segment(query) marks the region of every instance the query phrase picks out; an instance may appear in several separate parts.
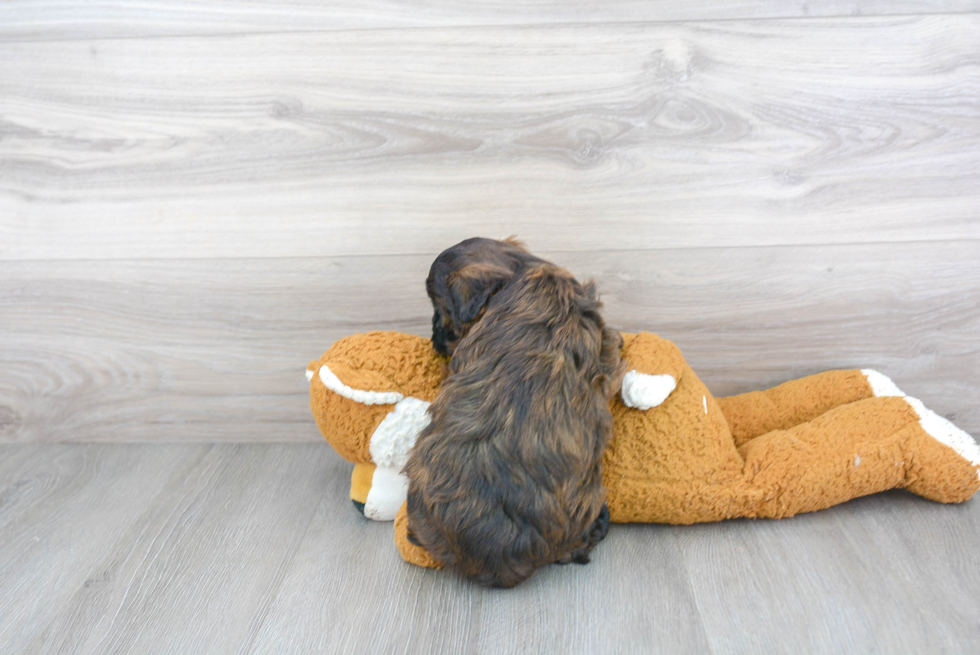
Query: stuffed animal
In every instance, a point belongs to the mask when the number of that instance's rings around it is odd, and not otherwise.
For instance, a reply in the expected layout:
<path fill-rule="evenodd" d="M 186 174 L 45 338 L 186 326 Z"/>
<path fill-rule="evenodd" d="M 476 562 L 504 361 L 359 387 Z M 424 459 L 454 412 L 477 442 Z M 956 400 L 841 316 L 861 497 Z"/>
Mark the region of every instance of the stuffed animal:
<path fill-rule="evenodd" d="M 626 370 L 620 394 L 610 402 L 614 420 L 613 435 L 603 460 L 603 479 L 612 521 L 687 524 L 739 517 L 781 518 L 825 508 L 886 489 L 902 488 L 944 504 L 966 501 L 980 486 L 980 449 L 969 435 L 902 392 L 883 374 L 870 370 L 834 370 L 787 382 L 770 389 L 720 398 L 713 397 L 673 343 L 650 333 L 623 334 Z M 393 332 L 371 332 L 341 339 L 308 368 L 312 412 L 321 431 L 338 453 L 355 464 L 350 497 L 369 519 L 395 521 L 396 543 L 405 560 L 424 566 L 440 566 L 424 550 L 407 541 L 406 495 L 407 479 L 400 473 L 417 434 L 429 422 L 425 410 L 437 394 L 446 366 L 425 338 Z"/>

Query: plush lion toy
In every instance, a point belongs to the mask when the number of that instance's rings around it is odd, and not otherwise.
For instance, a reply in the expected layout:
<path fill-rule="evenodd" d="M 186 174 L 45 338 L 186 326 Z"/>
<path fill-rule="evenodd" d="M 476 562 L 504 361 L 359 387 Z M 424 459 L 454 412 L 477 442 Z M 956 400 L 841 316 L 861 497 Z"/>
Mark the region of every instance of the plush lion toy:
<path fill-rule="evenodd" d="M 833 506 L 849 499 L 901 487 L 936 502 L 955 503 L 967 500 L 980 488 L 980 449 L 969 435 L 902 392 L 883 374 L 870 370 L 834 370 L 787 382 L 770 389 L 721 398 L 713 397 L 674 344 L 651 333 L 624 334 L 623 358 L 628 364 L 620 395 L 612 400 L 613 434 L 602 464 L 611 521 L 687 524 L 739 517 L 780 518 Z M 350 496 L 368 519 L 395 520 L 395 541 L 405 560 L 425 566 L 440 567 L 425 551 L 407 541 L 406 478 L 400 473 L 417 435 L 428 422 L 427 407 L 437 395 L 446 367 L 425 338 L 394 332 L 370 332 L 341 339 L 308 368 L 312 412 L 322 433 L 341 456 L 355 463 Z"/>

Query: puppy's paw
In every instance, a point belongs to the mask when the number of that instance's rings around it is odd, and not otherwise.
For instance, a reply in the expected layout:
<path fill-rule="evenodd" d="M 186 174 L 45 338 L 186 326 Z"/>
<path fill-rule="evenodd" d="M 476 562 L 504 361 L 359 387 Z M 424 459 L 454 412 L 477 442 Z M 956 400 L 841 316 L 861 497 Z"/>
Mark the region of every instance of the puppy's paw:
<path fill-rule="evenodd" d="M 608 504 L 604 503 L 598 516 L 589 530 L 587 538 L 590 548 L 594 547 L 606 537 L 608 533 L 610 525 L 610 514 Z"/>
<path fill-rule="evenodd" d="M 593 548 L 607 536 L 610 525 L 610 517 L 608 505 L 604 503 L 598 516 L 585 534 L 583 534 L 583 545 L 566 554 L 555 563 L 564 565 L 571 563 L 582 564 L 586 564 L 590 563 L 590 553 Z"/>
<path fill-rule="evenodd" d="M 581 564 L 587 564 L 591 562 L 589 551 L 586 547 L 580 547 L 565 555 L 554 563 L 564 565 L 572 563 Z"/>

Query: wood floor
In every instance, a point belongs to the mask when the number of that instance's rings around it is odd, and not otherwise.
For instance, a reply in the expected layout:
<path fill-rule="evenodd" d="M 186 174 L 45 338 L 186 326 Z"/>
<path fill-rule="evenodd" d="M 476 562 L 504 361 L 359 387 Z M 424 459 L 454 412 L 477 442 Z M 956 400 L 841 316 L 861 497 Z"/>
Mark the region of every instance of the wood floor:
<path fill-rule="evenodd" d="M 391 525 L 366 521 L 346 499 L 350 466 L 321 444 L 152 444 L 110 445 L 49 444 L 0 446 L 0 517 L 0 642 L 4 653 L 788 653 L 976 653 L 980 647 L 980 567 L 977 560 L 980 502 L 944 507 L 903 492 L 891 492 L 783 521 L 741 520 L 698 526 L 614 526 L 588 566 L 548 567 L 514 590 L 487 590 L 438 572 L 403 564 L 393 546 Z"/>
<path fill-rule="evenodd" d="M 550 568 L 512 592 L 490 591 L 400 563 L 387 526 L 359 519 L 346 498 L 350 468 L 325 445 L 309 414 L 304 367 L 341 336 L 377 328 L 426 334 L 431 314 L 422 281 L 435 254 L 463 237 L 519 235 L 535 251 L 598 283 L 609 324 L 625 330 L 651 330 L 675 341 L 715 394 L 739 393 L 830 368 L 873 367 L 975 436 L 980 435 L 980 0 L 489 0 L 303 0 L 113 1 L 22 0 L 0 3 L 0 653 L 554 652 L 559 653 L 980 653 L 980 499 L 948 508 L 896 491 L 787 521 L 738 521 L 692 527 L 616 526 L 588 567 Z"/>

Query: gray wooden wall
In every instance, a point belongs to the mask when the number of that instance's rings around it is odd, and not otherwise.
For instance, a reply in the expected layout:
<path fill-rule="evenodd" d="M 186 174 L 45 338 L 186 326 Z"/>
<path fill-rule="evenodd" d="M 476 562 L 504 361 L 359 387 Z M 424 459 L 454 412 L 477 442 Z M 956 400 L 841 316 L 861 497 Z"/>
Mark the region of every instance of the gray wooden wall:
<path fill-rule="evenodd" d="M 422 284 L 431 258 L 464 237 L 519 235 L 535 251 L 600 282 L 610 323 L 627 330 L 650 329 L 677 342 L 717 395 L 753 389 L 832 367 L 875 367 L 973 434 L 980 433 L 980 1 L 677 1 L 429 2 L 157 2 L 82 3 L 26 0 L 0 4 L 0 441 L 307 441 L 320 439 L 307 408 L 305 365 L 342 335 L 376 328 L 426 333 L 430 314 Z"/>

